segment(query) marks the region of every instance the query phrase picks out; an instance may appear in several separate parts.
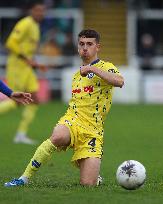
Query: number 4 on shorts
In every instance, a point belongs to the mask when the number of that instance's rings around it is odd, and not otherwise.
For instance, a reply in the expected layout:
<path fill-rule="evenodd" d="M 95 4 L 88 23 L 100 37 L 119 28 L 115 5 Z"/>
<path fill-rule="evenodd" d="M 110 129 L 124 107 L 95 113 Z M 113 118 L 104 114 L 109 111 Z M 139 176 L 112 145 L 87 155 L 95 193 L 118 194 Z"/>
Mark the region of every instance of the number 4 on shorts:
<path fill-rule="evenodd" d="M 89 145 L 93 147 L 95 147 L 96 143 L 95 145 L 96 139 L 97 138 L 95 138 L 91 139 L 88 143 L 88 145 Z"/>

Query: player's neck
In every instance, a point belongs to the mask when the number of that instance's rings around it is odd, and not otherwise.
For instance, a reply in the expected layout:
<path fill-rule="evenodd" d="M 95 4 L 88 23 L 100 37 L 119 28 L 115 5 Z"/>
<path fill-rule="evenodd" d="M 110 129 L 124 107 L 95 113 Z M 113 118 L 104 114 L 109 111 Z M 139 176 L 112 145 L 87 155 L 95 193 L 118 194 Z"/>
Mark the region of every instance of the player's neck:
<path fill-rule="evenodd" d="M 83 66 L 88 65 L 97 60 L 98 60 L 98 59 L 97 55 L 96 57 L 86 60 L 83 60 L 83 65 L 85 65 Z"/>
<path fill-rule="evenodd" d="M 34 16 L 30 15 L 34 22 L 39 23 L 39 22 Z"/>

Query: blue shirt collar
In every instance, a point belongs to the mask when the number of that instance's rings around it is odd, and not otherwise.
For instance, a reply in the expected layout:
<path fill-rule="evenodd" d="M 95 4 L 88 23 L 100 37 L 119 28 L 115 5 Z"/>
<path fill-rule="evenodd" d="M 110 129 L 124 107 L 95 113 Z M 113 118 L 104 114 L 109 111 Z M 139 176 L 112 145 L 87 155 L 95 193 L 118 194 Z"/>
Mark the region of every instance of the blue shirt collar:
<path fill-rule="evenodd" d="M 95 60 L 91 63 L 89 64 L 92 65 L 93 65 L 99 62 L 101 60 L 99 58 Z"/>

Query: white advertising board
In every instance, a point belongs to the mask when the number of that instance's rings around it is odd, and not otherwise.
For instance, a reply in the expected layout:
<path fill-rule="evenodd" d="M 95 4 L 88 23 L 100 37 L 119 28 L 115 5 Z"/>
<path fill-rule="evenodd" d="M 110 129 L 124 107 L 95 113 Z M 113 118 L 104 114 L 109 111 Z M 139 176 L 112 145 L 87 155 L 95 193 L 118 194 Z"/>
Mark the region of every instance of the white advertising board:
<path fill-rule="evenodd" d="M 144 101 L 147 103 L 163 103 L 163 75 L 146 75 L 148 76 L 144 76 Z"/>

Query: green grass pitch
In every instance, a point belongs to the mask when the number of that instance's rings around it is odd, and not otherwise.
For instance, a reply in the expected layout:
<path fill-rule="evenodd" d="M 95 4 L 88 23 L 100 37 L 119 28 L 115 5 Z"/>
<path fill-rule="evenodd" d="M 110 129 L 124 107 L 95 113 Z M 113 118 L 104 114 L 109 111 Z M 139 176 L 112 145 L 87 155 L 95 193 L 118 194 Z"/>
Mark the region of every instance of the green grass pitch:
<path fill-rule="evenodd" d="M 7 188 L 3 187 L 3 183 L 15 177 L 20 176 L 33 154 L 37 146 L 31 146 L 20 144 L 13 144 L 12 141 L 20 116 L 20 109 L 0 116 L 0 204 L 51 204 L 97 204 L 127 204 L 135 203 L 142 204 L 159 204 L 163 203 L 163 110 L 162 105 L 113 105 L 105 123 L 104 154 L 101 169 L 101 174 L 104 179 L 104 183 L 101 187 L 87 188 L 79 186 L 79 171 L 71 165 L 70 160 L 72 155 L 72 151 L 59 153 L 55 153 L 51 161 L 46 166 L 42 167 L 35 177 L 31 181 L 29 185 L 25 187 L 15 188 Z M 39 141 L 40 143 L 50 136 L 54 125 L 64 113 L 67 107 L 60 102 L 52 102 L 40 106 L 37 116 L 30 128 L 29 135 Z M 125 160 L 130 159 L 138 160 L 146 167 L 147 173 L 147 179 L 145 185 L 140 189 L 133 191 L 126 191 L 116 184 L 115 175 L 117 167 Z"/>

